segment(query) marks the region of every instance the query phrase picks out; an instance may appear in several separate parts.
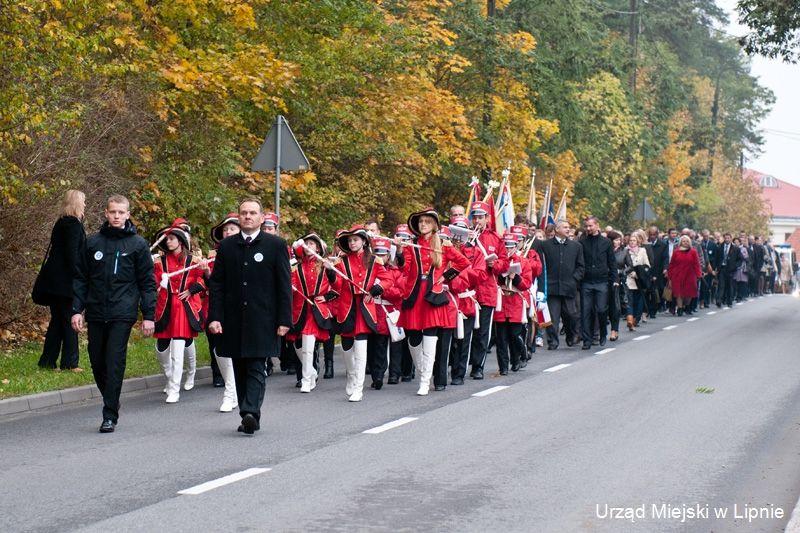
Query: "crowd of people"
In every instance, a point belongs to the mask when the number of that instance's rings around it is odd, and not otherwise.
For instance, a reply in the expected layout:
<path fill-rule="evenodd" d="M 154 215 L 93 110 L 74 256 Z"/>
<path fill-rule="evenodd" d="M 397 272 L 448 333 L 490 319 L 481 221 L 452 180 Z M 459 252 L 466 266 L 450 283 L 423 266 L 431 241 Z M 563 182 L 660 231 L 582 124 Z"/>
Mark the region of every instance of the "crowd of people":
<path fill-rule="evenodd" d="M 214 249 L 203 255 L 188 221 L 180 217 L 156 233 L 151 246 L 135 231 L 126 197 L 115 195 L 108 199 L 103 227 L 87 239 L 81 223 L 86 199 L 80 191 L 69 191 L 33 293 L 51 308 L 51 320 L 39 366 L 54 368 L 60 351 L 62 369 L 78 369 L 77 334 L 88 326 L 88 350 L 94 376 L 104 398 L 102 432 L 113 432 L 119 417 L 119 399 L 130 331 L 141 314 L 141 331 L 156 338 L 155 353 L 166 379 L 166 403 L 178 403 L 181 389 L 194 388 L 197 335 L 207 334 L 215 385 L 224 388 L 220 412 L 239 410 L 242 420 L 238 430 L 250 435 L 259 429 L 266 377 L 274 373 L 273 357 L 280 360 L 280 369 L 295 375 L 299 393 L 312 393 L 320 376 L 333 379 L 335 339 L 340 338 L 345 370 L 345 396 L 350 403 L 363 401 L 367 375 L 372 389 L 417 380 L 417 396 L 464 384 L 464 379 L 483 380 L 486 360 L 494 347 L 500 376 L 525 368 L 539 347 L 557 351 L 561 342 L 587 350 L 619 339 L 620 322 L 631 331 L 663 312 L 686 316 L 713 305 L 722 306 L 784 288 L 780 255 L 758 236 L 736 235 L 652 227 L 623 233 L 588 216 L 577 230 L 564 219 L 540 228 L 521 217 L 501 235 L 494 230 L 491 204 L 475 200 L 468 208 L 453 206 L 445 222 L 434 209 L 419 210 L 385 236 L 376 220 L 337 231 L 330 245 L 317 233 L 308 233 L 288 244 L 282 237 L 279 216 L 264 212 L 258 199 L 245 199 L 210 231 Z"/>

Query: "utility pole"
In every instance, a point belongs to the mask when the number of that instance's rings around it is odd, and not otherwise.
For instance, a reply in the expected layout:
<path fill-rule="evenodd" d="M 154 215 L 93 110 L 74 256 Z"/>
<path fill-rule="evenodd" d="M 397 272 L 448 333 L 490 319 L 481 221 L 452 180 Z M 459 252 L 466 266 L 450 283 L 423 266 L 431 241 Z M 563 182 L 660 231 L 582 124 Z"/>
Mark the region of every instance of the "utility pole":
<path fill-rule="evenodd" d="M 636 92 L 637 74 L 638 42 L 639 26 L 638 0 L 630 0 L 629 7 L 630 18 L 629 21 L 629 45 L 631 49 L 632 57 L 632 66 L 629 78 L 629 82 L 631 93 L 634 96 Z"/>
<path fill-rule="evenodd" d="M 713 176 L 714 161 L 716 153 L 717 139 L 717 130 L 719 111 L 720 87 L 720 82 L 723 68 L 720 64 L 716 77 L 714 94 L 711 112 L 711 142 L 709 148 L 709 158 L 708 179 L 711 180 Z"/>

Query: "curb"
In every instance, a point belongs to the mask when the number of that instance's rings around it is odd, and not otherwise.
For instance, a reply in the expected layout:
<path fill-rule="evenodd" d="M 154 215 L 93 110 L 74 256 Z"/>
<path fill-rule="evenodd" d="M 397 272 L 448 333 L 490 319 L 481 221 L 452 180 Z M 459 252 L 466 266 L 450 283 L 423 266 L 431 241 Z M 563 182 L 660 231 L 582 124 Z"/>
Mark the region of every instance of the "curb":
<path fill-rule="evenodd" d="M 43 408 L 62 405 L 68 405 L 102 397 L 96 385 L 87 385 L 79 387 L 57 390 L 0 400 L 0 416 L 21 413 Z M 122 394 L 151 389 L 163 389 L 165 382 L 164 374 L 157 374 L 148 376 L 124 379 L 121 390 Z M 211 379 L 211 370 L 209 366 L 197 367 L 195 382 L 200 384 Z"/>

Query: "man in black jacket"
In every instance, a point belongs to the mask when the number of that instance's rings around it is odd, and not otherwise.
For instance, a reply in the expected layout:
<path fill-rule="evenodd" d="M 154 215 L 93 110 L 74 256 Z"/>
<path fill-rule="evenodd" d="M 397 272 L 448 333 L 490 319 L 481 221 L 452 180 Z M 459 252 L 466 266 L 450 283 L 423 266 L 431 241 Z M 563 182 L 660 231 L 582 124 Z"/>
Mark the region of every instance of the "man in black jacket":
<path fill-rule="evenodd" d="M 114 195 L 108 199 L 105 211 L 106 221 L 99 232 L 89 238 L 80 254 L 73 284 L 74 294 L 71 324 L 77 332 L 83 331 L 84 322 L 88 323 L 88 351 L 95 380 L 104 400 L 103 417 L 100 432 L 106 433 L 113 432 L 118 421 L 119 399 L 126 366 L 127 345 L 131 330 L 141 310 L 143 320 L 140 328 L 145 336 L 153 335 L 156 289 L 152 259 L 147 242 L 136 233 L 136 229 L 130 221 L 129 202 L 124 196 Z"/>
<path fill-rule="evenodd" d="M 581 241 L 585 271 L 581 283 L 581 321 L 582 349 L 586 350 L 590 349 L 594 335 L 594 329 L 595 317 L 598 321 L 600 333 L 599 343 L 602 347 L 606 344 L 607 328 L 608 292 L 609 284 L 617 284 L 617 271 L 615 257 L 611 241 L 600 234 L 599 220 L 593 216 L 589 216 L 584 219 L 585 236 Z"/>
<path fill-rule="evenodd" d="M 652 274 L 652 289 L 646 292 L 646 301 L 649 318 L 656 318 L 657 312 L 661 302 L 661 296 L 666 283 L 664 275 L 665 266 L 664 265 L 667 254 L 667 245 L 664 240 L 659 237 L 659 231 L 657 226 L 651 226 L 648 231 L 648 244 L 652 250 L 653 260 L 650 270 Z"/>
<path fill-rule="evenodd" d="M 718 246 L 716 256 L 716 264 L 714 269 L 718 278 L 717 307 L 724 305 L 729 307 L 733 305 L 734 287 L 733 275 L 741 263 L 742 257 L 738 247 L 732 241 L 732 237 L 730 233 L 724 233 L 724 242 Z"/>
<path fill-rule="evenodd" d="M 539 281 L 539 287 L 546 287 L 547 301 L 552 323 L 547 329 L 548 335 L 548 349 L 553 350 L 557 349 L 559 344 L 558 335 L 560 317 L 563 309 L 566 313 L 565 328 L 567 342 L 570 346 L 575 335 L 575 327 L 580 317 L 577 300 L 577 284 L 583 278 L 584 270 L 584 262 L 582 248 L 579 243 L 568 239 L 570 224 L 564 220 L 559 220 L 555 227 L 555 236 L 551 239 L 542 241 L 537 250 L 544 261 L 545 267 Z"/>
<path fill-rule="evenodd" d="M 290 266 L 286 242 L 280 237 L 260 231 L 264 216 L 261 203 L 254 199 L 246 199 L 239 204 L 240 233 L 222 240 L 218 249 L 213 272 L 209 281 L 210 294 L 209 311 L 209 332 L 223 335 L 217 348 L 219 356 L 232 358 L 239 406 L 242 422 L 238 430 L 250 436 L 260 428 L 260 412 L 265 392 L 267 357 L 279 356 L 280 350 L 280 338 L 286 334 L 292 324 L 292 302 Z"/>

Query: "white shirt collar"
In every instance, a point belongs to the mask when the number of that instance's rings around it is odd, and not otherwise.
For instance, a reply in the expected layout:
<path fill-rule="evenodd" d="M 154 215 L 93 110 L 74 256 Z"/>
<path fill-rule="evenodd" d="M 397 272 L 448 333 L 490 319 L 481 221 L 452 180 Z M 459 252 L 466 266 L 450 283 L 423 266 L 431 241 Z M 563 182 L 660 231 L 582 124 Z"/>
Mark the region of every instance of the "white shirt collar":
<path fill-rule="evenodd" d="M 260 230 L 257 229 L 254 233 L 249 234 L 243 231 L 241 231 L 242 238 L 246 240 L 249 237 L 253 240 L 257 237 L 260 231 Z"/>

